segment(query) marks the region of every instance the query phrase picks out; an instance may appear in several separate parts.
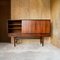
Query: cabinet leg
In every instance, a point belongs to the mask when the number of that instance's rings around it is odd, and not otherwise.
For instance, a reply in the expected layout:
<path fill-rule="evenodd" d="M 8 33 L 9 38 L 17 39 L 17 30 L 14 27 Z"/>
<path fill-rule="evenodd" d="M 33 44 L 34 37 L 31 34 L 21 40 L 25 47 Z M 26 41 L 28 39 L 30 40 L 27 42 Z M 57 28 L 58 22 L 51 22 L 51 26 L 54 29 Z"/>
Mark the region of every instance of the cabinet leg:
<path fill-rule="evenodd" d="M 41 43 L 43 47 L 44 45 L 44 38 L 42 36 L 40 39 L 40 43 Z"/>
<path fill-rule="evenodd" d="M 16 46 L 16 42 L 14 37 L 14 48 Z"/>

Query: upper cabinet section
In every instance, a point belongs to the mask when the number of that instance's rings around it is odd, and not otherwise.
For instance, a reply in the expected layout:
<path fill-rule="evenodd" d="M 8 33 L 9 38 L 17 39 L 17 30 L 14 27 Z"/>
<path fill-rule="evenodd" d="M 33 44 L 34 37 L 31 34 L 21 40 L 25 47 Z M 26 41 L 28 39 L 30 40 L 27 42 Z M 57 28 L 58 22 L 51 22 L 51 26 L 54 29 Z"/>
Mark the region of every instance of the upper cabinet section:
<path fill-rule="evenodd" d="M 11 19 L 50 19 L 50 0 L 45 1 L 47 0 L 11 0 Z"/>

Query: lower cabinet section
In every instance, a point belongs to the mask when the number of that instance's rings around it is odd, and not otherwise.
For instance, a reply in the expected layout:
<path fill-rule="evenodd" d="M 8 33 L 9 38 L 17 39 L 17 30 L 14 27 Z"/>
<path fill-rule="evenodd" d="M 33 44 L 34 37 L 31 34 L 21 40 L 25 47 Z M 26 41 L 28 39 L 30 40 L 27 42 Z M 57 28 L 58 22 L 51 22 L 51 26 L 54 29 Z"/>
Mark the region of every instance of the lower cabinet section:
<path fill-rule="evenodd" d="M 40 37 L 40 38 L 32 36 L 28 37 L 28 36 L 27 37 L 17 36 L 11 36 L 11 42 L 15 47 L 18 40 L 21 40 L 18 42 L 22 43 L 22 40 L 25 39 L 35 39 L 36 42 L 36 39 L 40 39 L 40 45 L 41 43 L 43 47 L 44 45 L 44 37 Z M 30 34 L 26 34 L 28 35 L 29 35 Z"/>

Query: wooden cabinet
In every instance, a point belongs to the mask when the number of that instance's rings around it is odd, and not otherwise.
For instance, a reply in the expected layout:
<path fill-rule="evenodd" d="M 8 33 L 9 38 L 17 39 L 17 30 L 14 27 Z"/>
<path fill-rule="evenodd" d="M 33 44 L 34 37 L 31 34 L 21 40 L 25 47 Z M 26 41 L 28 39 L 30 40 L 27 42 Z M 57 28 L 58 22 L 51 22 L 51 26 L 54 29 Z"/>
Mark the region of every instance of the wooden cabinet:
<path fill-rule="evenodd" d="M 51 21 L 49 20 L 11 20 L 9 21 L 8 22 L 8 33 L 10 33 L 10 37 L 13 36 L 14 38 L 14 47 L 15 45 L 15 39 L 16 37 L 25 38 L 36 38 L 40 39 L 40 41 L 42 44 L 43 47 L 44 43 L 43 37 L 47 37 L 51 36 Z M 13 33 L 13 34 L 12 35 L 12 33 Z"/>
<path fill-rule="evenodd" d="M 9 21 L 8 22 L 8 32 L 11 33 L 18 33 L 16 32 L 21 33 L 29 33 L 32 34 L 30 33 L 36 34 L 34 33 L 39 34 L 50 34 L 51 32 L 51 21 L 49 20 L 11 20 Z"/>

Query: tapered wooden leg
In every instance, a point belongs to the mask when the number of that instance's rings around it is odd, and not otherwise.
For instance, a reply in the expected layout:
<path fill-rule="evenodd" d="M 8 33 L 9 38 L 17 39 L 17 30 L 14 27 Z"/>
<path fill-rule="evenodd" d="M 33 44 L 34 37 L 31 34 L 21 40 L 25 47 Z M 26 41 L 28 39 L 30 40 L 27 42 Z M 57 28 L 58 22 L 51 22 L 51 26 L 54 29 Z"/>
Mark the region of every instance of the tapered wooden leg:
<path fill-rule="evenodd" d="M 40 42 L 42 45 L 43 47 L 44 45 L 44 38 L 42 37 L 40 37 Z"/>
<path fill-rule="evenodd" d="M 20 40 L 20 43 L 22 43 L 22 40 Z"/>
<path fill-rule="evenodd" d="M 14 37 L 14 48 L 16 46 L 16 42 Z"/>

